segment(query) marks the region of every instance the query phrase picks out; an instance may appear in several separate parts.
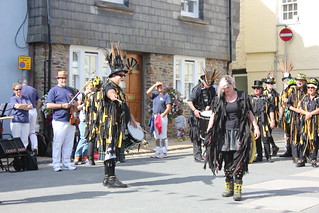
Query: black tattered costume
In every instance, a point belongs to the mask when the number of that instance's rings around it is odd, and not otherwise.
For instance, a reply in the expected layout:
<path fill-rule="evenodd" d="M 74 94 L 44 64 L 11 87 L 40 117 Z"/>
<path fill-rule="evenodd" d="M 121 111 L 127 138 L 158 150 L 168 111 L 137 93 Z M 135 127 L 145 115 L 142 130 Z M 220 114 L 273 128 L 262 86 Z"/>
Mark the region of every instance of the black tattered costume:
<path fill-rule="evenodd" d="M 318 143 L 319 135 L 318 137 L 319 129 L 319 115 L 313 115 L 310 119 L 306 120 L 305 115 L 301 115 L 300 118 L 300 127 L 301 125 L 300 134 L 301 139 L 299 144 L 300 148 L 299 147 L 298 157 L 302 160 L 306 160 L 305 157 L 309 155 L 310 159 L 311 160 L 316 163 L 317 161 L 318 147 Z M 313 99 L 311 99 L 309 93 L 302 98 L 302 100 L 300 106 L 300 108 L 307 112 L 311 112 L 319 108 L 319 97 L 318 93 Z"/>
<path fill-rule="evenodd" d="M 271 156 L 270 155 L 270 147 L 271 137 L 270 119 L 270 115 L 269 117 L 270 112 L 274 112 L 274 107 L 272 103 L 270 102 L 269 98 L 263 95 L 258 96 L 254 95 L 251 95 L 250 97 L 252 108 L 253 113 L 257 121 L 257 125 L 259 126 L 261 137 L 256 140 L 257 154 L 256 162 L 257 161 L 261 161 L 263 156 L 262 153 L 262 147 L 261 140 L 263 143 L 264 147 L 264 151 L 266 159 L 270 161 Z"/>
<path fill-rule="evenodd" d="M 229 113 L 227 110 L 227 106 L 229 103 L 225 101 L 224 95 L 215 98 L 212 108 L 215 114 L 213 127 L 210 130 L 205 142 L 206 151 L 205 160 L 214 174 L 217 171 L 222 169 L 222 164 L 224 161 L 224 170 L 226 177 L 226 182 L 232 181 L 235 176 L 235 182 L 241 183 L 244 173 L 248 171 L 249 155 L 252 141 L 251 137 L 249 112 L 251 111 L 251 107 L 247 93 L 238 90 L 238 99 L 233 103 L 236 103 L 237 107 L 236 113 L 234 118 L 229 119 Z M 226 124 L 227 120 L 235 120 L 234 127 L 233 129 L 229 129 Z M 235 144 L 231 142 L 228 141 L 235 141 Z M 229 145 L 225 146 L 226 142 Z"/>
<path fill-rule="evenodd" d="M 193 104 L 196 109 L 200 111 L 204 111 L 206 107 L 211 105 L 213 99 L 216 95 L 216 91 L 215 90 L 212 86 L 208 88 L 204 87 L 201 83 L 199 83 L 192 89 L 192 93 L 188 99 L 188 101 L 192 101 Z M 193 111 L 191 111 L 188 121 L 190 128 L 189 136 L 193 144 L 193 154 L 195 159 L 200 158 L 202 158 L 202 148 L 201 150 L 202 141 L 200 135 L 202 130 L 200 128 L 200 118 L 196 117 Z"/>
<path fill-rule="evenodd" d="M 290 110 L 291 115 L 290 130 L 291 142 L 293 158 L 297 163 L 299 160 L 304 161 L 306 160 L 304 156 L 302 154 L 303 150 L 303 146 L 300 139 L 302 126 L 301 117 L 299 113 L 297 113 L 292 110 Z M 287 105 L 288 109 L 291 107 L 297 108 L 302 100 L 302 99 L 306 93 L 306 86 L 304 86 L 300 88 L 294 87 L 292 87 L 293 89 L 291 96 L 289 96 Z"/>
<path fill-rule="evenodd" d="M 125 145 L 123 141 L 124 141 L 124 135 L 127 123 L 130 121 L 130 114 L 129 109 L 126 103 L 125 95 L 121 88 L 112 81 L 108 81 L 103 88 L 96 92 L 88 96 L 87 101 L 85 104 L 86 110 L 86 116 L 87 120 L 86 133 L 87 137 L 92 144 L 95 142 L 100 149 L 99 158 L 104 160 L 105 168 L 105 176 L 110 177 L 115 177 L 115 168 L 116 156 L 119 152 L 119 148 Z M 107 94 L 109 90 L 114 90 L 117 96 L 118 101 L 113 101 L 108 98 Z"/>

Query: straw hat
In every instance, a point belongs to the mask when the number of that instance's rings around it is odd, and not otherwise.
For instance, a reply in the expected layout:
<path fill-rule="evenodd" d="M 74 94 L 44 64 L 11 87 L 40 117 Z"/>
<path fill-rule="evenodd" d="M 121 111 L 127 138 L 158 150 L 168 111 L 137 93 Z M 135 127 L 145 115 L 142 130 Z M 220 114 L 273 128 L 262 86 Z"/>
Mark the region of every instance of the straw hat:
<path fill-rule="evenodd" d="M 58 76 L 57 74 L 56 78 L 68 78 L 68 72 L 66 71 L 58 71 Z"/>

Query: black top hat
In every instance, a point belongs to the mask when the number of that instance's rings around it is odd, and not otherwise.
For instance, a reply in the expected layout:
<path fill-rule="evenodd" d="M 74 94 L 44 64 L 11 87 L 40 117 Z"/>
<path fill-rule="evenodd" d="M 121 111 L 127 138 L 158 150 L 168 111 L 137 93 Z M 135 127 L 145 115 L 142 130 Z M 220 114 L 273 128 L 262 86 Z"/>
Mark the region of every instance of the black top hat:
<path fill-rule="evenodd" d="M 263 88 L 262 83 L 263 85 L 263 82 L 259 80 L 255 80 L 254 82 L 254 86 L 253 84 L 252 88 Z"/>
<path fill-rule="evenodd" d="M 111 72 L 109 75 L 109 77 L 116 73 L 120 72 L 124 72 L 127 73 L 128 71 L 126 68 L 125 64 L 124 66 L 124 60 L 123 53 L 120 47 L 120 46 L 119 42 L 116 46 L 113 41 L 111 44 L 111 53 L 107 55 L 107 59 L 109 63 L 110 69 L 111 67 Z"/>
<path fill-rule="evenodd" d="M 113 64 L 110 64 L 111 72 L 109 75 L 109 77 L 116 73 L 120 72 L 124 72 L 127 73 L 128 71 L 125 66 L 122 59 L 121 59 L 120 55 L 116 55 L 113 61 Z M 111 55 L 110 57 L 112 57 Z"/>

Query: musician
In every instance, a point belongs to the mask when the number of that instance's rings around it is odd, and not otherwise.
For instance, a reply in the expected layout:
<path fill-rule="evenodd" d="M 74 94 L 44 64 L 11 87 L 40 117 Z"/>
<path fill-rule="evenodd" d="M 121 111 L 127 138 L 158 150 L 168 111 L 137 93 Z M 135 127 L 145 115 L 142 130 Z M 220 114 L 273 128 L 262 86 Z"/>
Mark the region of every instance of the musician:
<path fill-rule="evenodd" d="M 213 102 L 214 106 L 212 106 L 213 114 L 211 115 L 207 130 L 209 137 L 205 140 L 206 152 L 205 159 L 213 173 L 217 170 L 221 170 L 224 162 L 225 184 L 226 188 L 222 196 L 227 197 L 233 196 L 234 201 L 240 201 L 242 197 L 242 190 L 243 176 L 248 170 L 249 154 L 253 137 L 257 138 L 260 136 L 260 132 L 250 104 L 249 98 L 246 92 L 238 91 L 235 87 L 235 81 L 231 76 L 227 75 L 221 79 L 218 88 L 218 95 Z M 251 137 L 250 129 L 252 123 L 254 127 L 254 135 Z"/>
<path fill-rule="evenodd" d="M 261 140 L 263 142 L 264 152 L 267 162 L 273 162 L 271 159 L 270 151 L 271 131 L 275 126 L 274 107 L 270 101 L 267 97 L 263 95 L 263 88 L 262 86 L 263 82 L 255 79 L 253 87 L 254 93 L 250 97 L 252 108 L 253 113 L 257 121 L 261 135 L 261 137 L 256 140 L 257 156 L 255 162 L 262 161 L 263 157 Z"/>
<path fill-rule="evenodd" d="M 77 167 L 71 166 L 70 159 L 72 151 L 75 133 L 75 126 L 69 122 L 71 117 L 70 112 L 70 107 L 77 107 L 78 103 L 76 98 L 72 100 L 73 97 L 75 97 L 75 93 L 73 89 L 67 86 L 68 72 L 64 71 L 59 71 L 57 77 L 58 84 L 49 90 L 47 102 L 47 108 L 53 109 L 53 118 L 52 123 L 54 138 L 53 136 L 52 153 L 52 163 L 53 171 L 58 172 L 62 170 L 75 170 Z"/>
<path fill-rule="evenodd" d="M 126 188 L 127 186 L 118 179 L 115 174 L 115 167 L 117 158 L 116 154 L 119 153 L 119 149 L 124 145 L 123 138 L 129 121 L 137 129 L 137 125 L 134 118 L 130 113 L 128 106 L 126 103 L 126 98 L 124 93 L 120 86 L 120 82 L 125 80 L 127 71 L 123 62 L 123 57 L 118 45 L 117 49 L 112 43 L 112 53 L 108 58 L 111 70 L 108 81 L 103 88 L 103 94 L 104 98 L 102 104 L 102 111 L 103 113 L 100 119 L 101 130 L 99 139 L 97 144 L 101 143 L 104 148 L 105 153 L 104 170 L 104 176 L 103 185 L 112 188 Z"/>
<path fill-rule="evenodd" d="M 188 121 L 190 128 L 189 136 L 193 145 L 193 155 L 195 162 L 199 162 L 203 163 L 204 161 L 202 154 L 202 140 L 200 136 L 201 131 L 205 131 L 206 129 L 200 130 L 200 121 L 201 117 L 200 115 L 201 111 L 207 111 L 211 109 L 210 107 L 213 99 L 216 95 L 216 92 L 213 86 L 214 82 L 220 75 L 212 71 L 206 71 L 204 68 L 204 74 L 200 76 L 198 84 L 193 88 L 191 93 L 188 99 L 187 103 L 191 110 L 191 112 Z"/>
<path fill-rule="evenodd" d="M 300 109 L 302 126 L 302 135 L 301 140 L 304 142 L 299 146 L 303 147 L 299 150 L 299 157 L 301 158 L 307 157 L 303 154 L 309 152 L 310 156 L 311 165 L 315 168 L 317 167 L 317 159 L 319 138 L 318 134 L 319 116 L 318 117 L 319 109 L 319 100 L 318 87 L 319 83 L 317 79 L 311 78 L 307 83 L 307 94 L 303 97 L 300 105 Z"/>
<path fill-rule="evenodd" d="M 161 82 L 157 82 L 149 88 L 146 92 L 147 96 L 151 98 L 153 105 L 153 109 L 152 107 L 153 112 L 152 116 L 150 120 L 150 124 L 154 122 L 154 137 L 156 141 L 156 143 L 155 154 L 150 156 L 153 158 L 163 158 L 167 157 L 168 145 L 167 131 L 168 119 L 167 115 L 171 109 L 171 99 L 170 95 L 165 92 L 167 88 L 163 88 L 163 83 Z M 154 88 L 156 88 L 156 92 L 153 92 Z M 160 128 L 159 126 L 160 123 Z M 152 132 L 152 127 L 151 130 Z"/>
<path fill-rule="evenodd" d="M 302 148 L 302 141 L 300 140 L 300 136 L 302 129 L 302 123 L 300 117 L 300 110 L 298 109 L 300 105 L 300 103 L 307 91 L 307 87 L 306 85 L 307 81 L 306 79 L 306 75 L 301 73 L 298 73 L 296 77 L 296 82 L 297 84 L 295 88 L 291 94 L 288 98 L 287 106 L 291 113 L 291 124 L 290 122 L 291 133 L 292 153 L 294 161 L 295 162 L 297 167 L 301 167 L 305 166 L 306 160 L 306 158 L 302 155 L 300 155 Z"/>
<path fill-rule="evenodd" d="M 274 108 L 274 114 L 275 126 L 277 129 L 279 122 L 279 108 L 280 100 L 279 102 L 280 97 L 279 93 L 274 89 L 275 83 L 276 85 L 276 81 L 273 77 L 269 77 L 263 80 L 263 82 L 266 84 L 266 88 L 263 91 L 263 95 L 267 97 L 268 97 L 269 100 Z M 271 133 L 272 133 L 272 129 L 270 129 L 270 142 L 272 149 L 272 156 L 276 156 L 279 150 L 279 148 L 275 143 Z"/>

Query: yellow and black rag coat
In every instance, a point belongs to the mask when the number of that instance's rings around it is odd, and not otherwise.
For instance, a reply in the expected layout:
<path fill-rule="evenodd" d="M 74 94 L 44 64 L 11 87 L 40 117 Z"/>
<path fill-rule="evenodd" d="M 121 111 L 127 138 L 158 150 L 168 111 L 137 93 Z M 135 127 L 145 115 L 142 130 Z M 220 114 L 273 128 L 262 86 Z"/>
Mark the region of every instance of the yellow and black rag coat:
<path fill-rule="evenodd" d="M 273 106 L 274 110 L 274 115 L 276 128 L 278 128 L 279 120 L 280 122 L 279 118 L 280 117 L 279 115 L 280 99 L 280 95 L 275 89 L 271 90 L 266 89 L 263 91 L 263 95 L 267 97 Z"/>
<path fill-rule="evenodd" d="M 304 155 L 307 150 L 309 150 L 311 154 L 312 153 L 313 153 L 318 145 L 319 115 L 315 115 L 311 116 L 311 118 L 307 120 L 305 119 L 305 115 L 301 115 L 300 123 L 301 129 L 300 140 L 300 144 L 304 144 L 305 146 L 305 150 L 303 150 Z M 301 102 L 300 104 L 300 108 L 304 110 L 304 111 L 311 112 L 319 108 L 319 97 L 318 93 L 312 100 L 309 95 L 310 94 L 308 94 L 303 97 Z"/>
<path fill-rule="evenodd" d="M 296 145 L 300 143 L 300 135 L 302 127 L 302 125 L 300 117 L 301 117 L 299 113 L 297 113 L 292 110 L 290 110 L 291 114 L 290 130 L 291 132 L 290 133 L 293 144 L 294 145 Z M 307 88 L 306 90 L 306 86 L 300 88 L 294 87 L 291 94 L 288 98 L 288 102 L 287 104 L 288 110 L 292 105 L 292 107 L 297 108 L 300 106 L 302 100 L 306 94 Z"/>
<path fill-rule="evenodd" d="M 121 88 L 112 81 L 108 81 L 100 90 L 96 92 L 89 96 L 85 105 L 87 114 L 86 113 L 87 118 L 86 135 L 89 141 L 95 140 L 97 144 L 97 147 L 103 147 L 104 153 L 108 147 L 111 147 L 111 150 L 122 147 L 124 134 L 126 128 L 130 118 L 130 113 L 128 107 L 126 103 L 126 98 L 124 93 Z M 113 101 L 107 97 L 107 92 L 111 89 L 115 91 L 119 101 Z"/>
<path fill-rule="evenodd" d="M 250 99 L 253 113 L 254 115 L 261 132 L 262 136 L 266 138 L 267 137 L 271 137 L 271 132 L 270 123 L 271 121 L 270 116 L 270 112 L 274 112 L 274 106 L 267 96 L 262 95 L 258 97 L 255 95 L 250 95 Z"/>

